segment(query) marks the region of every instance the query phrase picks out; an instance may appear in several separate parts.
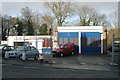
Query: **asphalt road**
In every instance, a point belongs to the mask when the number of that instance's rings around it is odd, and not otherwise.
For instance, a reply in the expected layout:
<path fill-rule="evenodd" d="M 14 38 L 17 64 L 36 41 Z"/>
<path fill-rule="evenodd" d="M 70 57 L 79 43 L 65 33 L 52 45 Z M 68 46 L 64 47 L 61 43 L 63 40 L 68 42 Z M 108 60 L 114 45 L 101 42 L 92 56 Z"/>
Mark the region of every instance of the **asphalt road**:
<path fill-rule="evenodd" d="M 117 78 L 118 76 L 117 72 L 115 71 L 103 71 L 97 70 L 99 71 L 95 70 L 80 70 L 70 69 L 66 69 L 54 68 L 50 67 L 40 64 L 40 66 L 26 65 L 19 65 L 7 64 L 3 64 L 2 67 L 2 77 L 5 78 Z"/>

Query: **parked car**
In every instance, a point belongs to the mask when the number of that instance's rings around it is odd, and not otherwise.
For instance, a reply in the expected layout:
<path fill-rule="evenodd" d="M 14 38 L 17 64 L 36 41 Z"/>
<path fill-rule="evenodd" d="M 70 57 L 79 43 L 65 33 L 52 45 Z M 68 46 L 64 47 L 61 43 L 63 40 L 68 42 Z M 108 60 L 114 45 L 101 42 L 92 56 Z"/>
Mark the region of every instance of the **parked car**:
<path fill-rule="evenodd" d="M 63 45 L 61 44 L 59 45 L 54 48 L 53 47 L 52 53 L 53 51 L 53 54 L 57 52 L 57 50 L 63 47 Z"/>
<path fill-rule="evenodd" d="M 53 55 L 56 56 L 56 55 L 63 56 L 72 54 L 72 55 L 76 53 L 78 53 L 78 48 L 77 50 L 78 46 L 77 48 L 73 43 L 66 43 L 68 44 L 63 44 L 65 45 L 61 46 L 53 51 Z"/>
<path fill-rule="evenodd" d="M 39 51 L 33 46 L 21 46 L 17 48 L 12 51 L 9 51 L 8 53 L 10 58 L 11 57 L 17 57 L 21 59 L 22 58 L 22 54 L 25 53 L 26 57 L 27 58 L 25 59 L 30 58 L 38 59 L 39 55 Z"/>
<path fill-rule="evenodd" d="M 116 52 L 120 52 L 120 43 L 115 43 L 114 46 L 114 51 Z M 112 46 L 107 49 L 111 52 L 112 52 Z"/>
<path fill-rule="evenodd" d="M 14 46 L 4 45 L 0 45 L 0 52 L 1 50 L 0 55 L 3 57 L 5 57 L 5 52 L 8 51 L 14 50 L 16 48 Z"/>

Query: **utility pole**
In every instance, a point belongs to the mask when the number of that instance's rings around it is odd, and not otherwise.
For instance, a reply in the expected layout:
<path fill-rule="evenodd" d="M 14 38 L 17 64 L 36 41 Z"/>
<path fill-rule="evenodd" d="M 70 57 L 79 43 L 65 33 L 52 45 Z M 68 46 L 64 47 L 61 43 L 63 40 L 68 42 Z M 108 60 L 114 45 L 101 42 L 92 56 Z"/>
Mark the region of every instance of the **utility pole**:
<path fill-rule="evenodd" d="M 111 63 L 109 64 L 114 65 L 119 65 L 117 64 L 116 64 L 114 60 L 115 60 L 115 56 L 114 49 L 114 39 L 115 41 L 114 37 L 114 33 L 112 36 L 112 56 Z"/>
<path fill-rule="evenodd" d="M 38 22 L 39 24 L 38 19 L 38 13 L 37 16 L 37 21 L 36 32 L 36 47 L 38 50 L 38 31 L 37 29 L 39 26 Z"/>
<path fill-rule="evenodd" d="M 111 64 L 114 64 L 114 33 L 112 36 L 112 59 Z"/>

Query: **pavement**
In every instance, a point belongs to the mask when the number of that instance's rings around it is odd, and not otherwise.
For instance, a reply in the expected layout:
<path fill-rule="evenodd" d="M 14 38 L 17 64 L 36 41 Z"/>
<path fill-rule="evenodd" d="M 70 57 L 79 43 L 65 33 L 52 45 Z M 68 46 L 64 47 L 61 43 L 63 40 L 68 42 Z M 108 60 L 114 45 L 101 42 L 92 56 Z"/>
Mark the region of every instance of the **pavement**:
<path fill-rule="evenodd" d="M 77 69 L 81 69 L 94 70 L 104 70 L 108 71 L 112 70 L 117 71 L 118 69 L 118 67 L 116 66 L 112 66 L 110 65 L 111 61 L 111 56 L 109 55 L 104 54 L 102 55 L 76 55 L 74 60 L 68 60 L 71 58 L 65 58 L 60 60 L 60 59 L 55 60 L 54 58 L 54 61 L 56 61 L 56 64 L 52 65 L 52 67 L 63 68 Z"/>
<path fill-rule="evenodd" d="M 77 54 L 79 55 L 75 55 L 63 57 L 54 57 L 51 62 L 45 63 L 41 63 L 38 61 L 36 61 L 32 59 L 26 60 L 27 61 L 22 61 L 18 59 L 7 59 L 5 60 L 4 58 L 2 62 L 3 64 L 12 63 L 12 65 L 22 65 L 37 66 L 44 65 L 49 67 L 63 69 L 80 69 L 93 70 L 97 70 L 112 71 L 110 70 L 114 71 L 118 71 L 118 66 L 114 66 L 110 65 L 111 61 L 111 55 L 104 54 L 96 55 L 85 55 Z"/>

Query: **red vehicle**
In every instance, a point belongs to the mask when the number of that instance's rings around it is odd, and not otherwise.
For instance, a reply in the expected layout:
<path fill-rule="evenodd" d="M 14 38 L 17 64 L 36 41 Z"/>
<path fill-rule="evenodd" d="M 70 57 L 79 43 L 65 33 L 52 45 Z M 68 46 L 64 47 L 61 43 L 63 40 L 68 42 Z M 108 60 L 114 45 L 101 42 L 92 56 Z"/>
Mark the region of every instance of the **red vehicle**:
<path fill-rule="evenodd" d="M 60 47 L 53 50 L 53 55 L 65 56 L 66 55 L 72 54 L 72 55 L 76 53 L 75 45 L 72 43 L 67 43 L 69 44 L 65 44 L 62 46 L 63 45 L 59 46 Z"/>
<path fill-rule="evenodd" d="M 64 45 L 60 44 L 54 48 L 53 49 L 52 51 L 54 55 L 57 51 L 57 50 L 61 49 L 63 46 Z"/>

